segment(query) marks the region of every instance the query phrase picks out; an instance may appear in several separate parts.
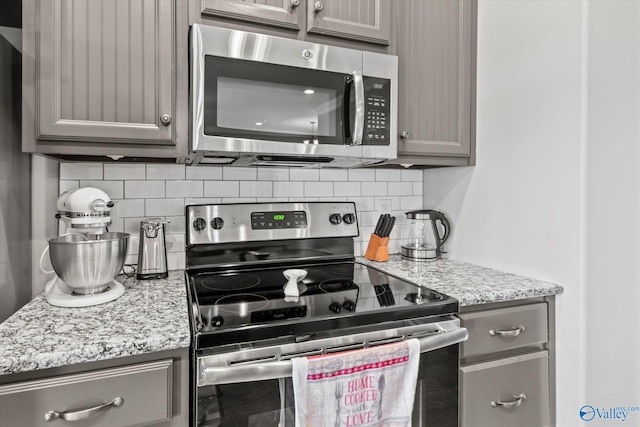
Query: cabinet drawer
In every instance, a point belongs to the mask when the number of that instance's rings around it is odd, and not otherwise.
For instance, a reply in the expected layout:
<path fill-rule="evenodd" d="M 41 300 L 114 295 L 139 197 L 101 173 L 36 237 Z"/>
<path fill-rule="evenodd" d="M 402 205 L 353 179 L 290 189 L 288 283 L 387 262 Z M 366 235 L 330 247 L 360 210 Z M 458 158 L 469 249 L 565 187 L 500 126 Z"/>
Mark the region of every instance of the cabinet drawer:
<path fill-rule="evenodd" d="M 12 426 L 60 426 L 69 425 L 75 427 L 120 427 L 146 424 L 170 420 L 172 415 L 171 401 L 172 379 L 172 359 L 49 378 L 0 386 L 0 411 L 3 425 Z M 76 421 L 55 419 L 46 422 L 45 415 L 51 411 L 60 412 L 71 418 L 80 419 Z M 119 397 L 122 401 L 122 406 L 108 406 L 102 410 L 76 412 L 98 407 Z"/>
<path fill-rule="evenodd" d="M 548 352 L 545 350 L 521 356 L 502 359 L 495 361 L 470 365 L 461 368 L 461 427 L 539 427 L 548 426 L 550 422 Z"/>
<path fill-rule="evenodd" d="M 461 350 L 463 358 L 533 345 L 541 344 L 547 342 L 548 338 L 547 307 L 546 303 L 537 303 L 528 305 L 470 313 L 459 314 L 463 326 L 467 328 L 469 335 L 468 340 L 462 343 Z"/>

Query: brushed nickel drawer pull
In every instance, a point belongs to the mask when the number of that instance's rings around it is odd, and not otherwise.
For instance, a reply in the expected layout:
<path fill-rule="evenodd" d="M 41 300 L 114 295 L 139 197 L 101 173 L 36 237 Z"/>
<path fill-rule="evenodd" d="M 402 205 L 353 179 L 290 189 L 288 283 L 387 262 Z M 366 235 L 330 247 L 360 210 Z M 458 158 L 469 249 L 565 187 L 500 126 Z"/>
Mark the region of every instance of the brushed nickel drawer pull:
<path fill-rule="evenodd" d="M 119 407 L 123 405 L 124 399 L 120 397 L 117 397 L 111 401 L 95 407 L 81 410 L 67 412 L 67 411 L 60 412 L 56 411 L 48 411 L 44 416 L 45 421 L 51 421 L 59 418 L 60 419 L 68 421 L 76 421 L 85 420 L 95 416 L 113 407 Z"/>
<path fill-rule="evenodd" d="M 519 326 L 514 328 L 510 330 L 490 330 L 489 333 L 492 336 L 501 336 L 514 337 L 519 335 L 520 333 L 525 331 L 525 327 L 522 325 Z"/>
<path fill-rule="evenodd" d="M 491 401 L 490 405 L 495 408 L 499 406 L 506 408 L 512 408 L 519 407 L 526 398 L 526 394 L 522 393 L 518 395 L 514 395 L 512 396 L 516 399 L 512 401 Z"/>

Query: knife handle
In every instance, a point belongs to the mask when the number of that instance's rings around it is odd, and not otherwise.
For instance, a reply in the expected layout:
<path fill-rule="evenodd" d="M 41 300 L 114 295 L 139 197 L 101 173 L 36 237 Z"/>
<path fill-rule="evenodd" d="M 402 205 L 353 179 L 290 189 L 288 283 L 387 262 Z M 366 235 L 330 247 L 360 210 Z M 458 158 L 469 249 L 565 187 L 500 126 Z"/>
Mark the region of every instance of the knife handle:
<path fill-rule="evenodd" d="M 375 234 L 371 234 L 367 249 L 364 256 L 367 259 L 375 261 L 388 261 L 389 257 L 388 248 L 389 237 L 385 237 L 383 238 Z"/>

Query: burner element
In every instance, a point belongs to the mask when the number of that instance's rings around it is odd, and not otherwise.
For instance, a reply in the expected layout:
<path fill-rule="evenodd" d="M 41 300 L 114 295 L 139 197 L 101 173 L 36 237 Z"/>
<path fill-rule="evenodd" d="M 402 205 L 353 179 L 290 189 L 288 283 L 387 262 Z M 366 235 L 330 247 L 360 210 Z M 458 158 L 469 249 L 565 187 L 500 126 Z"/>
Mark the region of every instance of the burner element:
<path fill-rule="evenodd" d="M 251 305 L 251 311 L 256 311 L 264 309 L 269 305 L 269 300 L 265 297 L 257 294 L 242 293 L 238 294 L 234 294 L 221 297 L 213 304 L 218 307 L 219 311 L 223 311 L 229 313 L 235 313 L 243 316 L 248 313 L 248 305 Z"/>
<path fill-rule="evenodd" d="M 239 273 L 229 273 L 231 274 L 214 275 L 203 278 L 201 281 L 202 286 L 207 289 L 217 291 L 237 291 L 246 290 L 257 286 L 260 282 L 260 278 L 251 274 Z"/>

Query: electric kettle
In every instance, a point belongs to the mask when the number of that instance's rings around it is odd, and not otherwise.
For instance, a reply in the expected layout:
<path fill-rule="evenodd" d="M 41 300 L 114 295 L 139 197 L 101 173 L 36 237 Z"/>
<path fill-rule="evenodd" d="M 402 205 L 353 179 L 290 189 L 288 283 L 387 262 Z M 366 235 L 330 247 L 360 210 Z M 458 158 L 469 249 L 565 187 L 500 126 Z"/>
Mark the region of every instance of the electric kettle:
<path fill-rule="evenodd" d="M 165 224 L 169 221 L 164 221 L 160 218 L 149 218 L 141 221 L 140 230 L 138 260 L 137 272 L 136 277 L 138 280 L 168 278 L 168 273 L 165 234 Z"/>
<path fill-rule="evenodd" d="M 401 242 L 401 256 L 404 258 L 419 261 L 437 260 L 441 255 L 443 245 L 449 236 L 450 230 L 450 223 L 444 214 L 438 211 L 432 210 L 419 210 L 406 212 L 407 223 L 403 228 L 404 233 Z"/>

